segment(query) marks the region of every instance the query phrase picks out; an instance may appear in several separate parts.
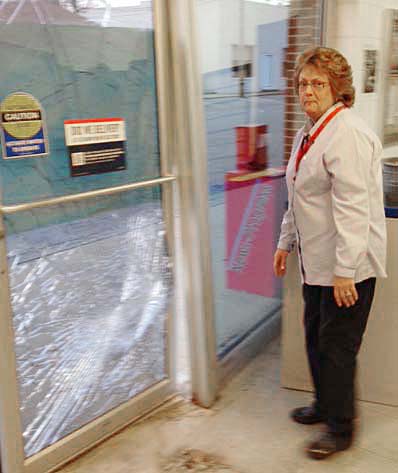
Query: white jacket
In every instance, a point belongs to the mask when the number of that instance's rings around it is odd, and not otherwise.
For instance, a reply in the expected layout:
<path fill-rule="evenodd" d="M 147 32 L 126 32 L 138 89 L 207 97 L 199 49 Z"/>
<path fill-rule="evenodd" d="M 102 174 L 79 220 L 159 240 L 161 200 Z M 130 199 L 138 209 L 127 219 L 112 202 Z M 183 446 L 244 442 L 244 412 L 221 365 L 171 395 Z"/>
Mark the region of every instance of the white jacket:
<path fill-rule="evenodd" d="M 382 147 L 378 138 L 362 120 L 350 109 L 346 108 L 335 116 L 322 131 L 301 162 L 296 176 L 295 158 L 308 125 L 300 130 L 296 135 L 286 173 L 288 192 L 288 209 L 283 218 L 278 248 L 290 251 L 292 244 L 297 243 L 303 282 L 311 285 L 332 286 L 334 275 L 351 278 L 358 282 L 371 277 L 386 277 L 386 231 L 383 198 L 382 169 L 381 164 Z M 324 118 L 342 103 L 338 103 L 329 109 L 309 130 L 310 136 L 314 133 Z"/>

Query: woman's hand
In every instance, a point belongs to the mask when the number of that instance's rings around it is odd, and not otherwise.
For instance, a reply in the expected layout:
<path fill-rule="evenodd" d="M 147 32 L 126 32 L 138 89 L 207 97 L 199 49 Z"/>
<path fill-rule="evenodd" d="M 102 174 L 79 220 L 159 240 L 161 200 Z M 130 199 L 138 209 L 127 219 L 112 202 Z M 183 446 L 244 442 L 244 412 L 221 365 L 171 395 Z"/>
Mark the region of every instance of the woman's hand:
<path fill-rule="evenodd" d="M 286 265 L 287 257 L 289 253 L 288 251 L 280 249 L 277 249 L 274 255 L 274 259 L 273 266 L 275 275 L 279 277 L 283 277 L 285 275 L 286 271 Z"/>
<path fill-rule="evenodd" d="M 333 284 L 334 288 L 334 296 L 336 303 L 339 307 L 345 306 L 346 307 L 350 307 L 354 305 L 358 299 L 358 294 L 356 290 L 355 285 L 354 279 L 335 276 Z"/>

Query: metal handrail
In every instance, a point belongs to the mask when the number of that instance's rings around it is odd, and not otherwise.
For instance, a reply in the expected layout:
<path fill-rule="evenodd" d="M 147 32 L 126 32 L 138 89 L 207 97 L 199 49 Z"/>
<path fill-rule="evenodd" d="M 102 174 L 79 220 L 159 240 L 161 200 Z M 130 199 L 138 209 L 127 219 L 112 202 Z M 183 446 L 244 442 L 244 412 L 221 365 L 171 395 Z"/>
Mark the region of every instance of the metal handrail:
<path fill-rule="evenodd" d="M 29 203 L 25 203 L 12 205 L 0 206 L 0 213 L 5 214 L 12 214 L 20 212 L 27 211 L 37 208 L 85 200 L 101 196 L 111 195 L 147 187 L 151 187 L 162 184 L 172 182 L 176 180 L 176 176 L 171 175 L 154 179 L 128 184 L 102 189 L 62 196 L 52 198 Z"/>
<path fill-rule="evenodd" d="M 209 99 L 215 99 L 238 98 L 248 98 L 264 96 L 282 96 L 286 95 L 286 89 L 275 89 L 269 91 L 265 90 L 261 90 L 256 92 L 249 92 L 245 93 L 243 97 L 239 95 L 239 93 L 224 94 L 218 93 L 203 93 L 202 98 L 206 100 Z"/>

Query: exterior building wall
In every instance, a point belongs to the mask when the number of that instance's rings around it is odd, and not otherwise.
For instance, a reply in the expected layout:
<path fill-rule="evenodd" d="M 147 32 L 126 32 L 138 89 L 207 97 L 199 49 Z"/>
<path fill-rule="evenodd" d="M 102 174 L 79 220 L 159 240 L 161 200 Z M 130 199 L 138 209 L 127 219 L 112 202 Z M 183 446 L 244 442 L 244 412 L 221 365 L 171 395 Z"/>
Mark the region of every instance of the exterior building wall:
<path fill-rule="evenodd" d="M 322 0 L 292 0 L 289 8 L 288 39 L 288 47 L 286 53 L 284 68 L 284 73 L 287 82 L 286 93 L 285 122 L 285 162 L 289 159 L 291 148 L 295 134 L 304 122 L 304 115 L 300 108 L 297 96 L 294 89 L 293 82 L 293 76 L 294 66 L 297 55 L 309 47 L 321 44 L 322 26 Z"/>
<path fill-rule="evenodd" d="M 232 66 L 232 44 L 243 44 L 257 47 L 257 26 L 280 21 L 286 19 L 288 7 L 280 5 L 270 5 L 252 2 L 244 2 L 244 13 L 243 24 L 241 24 L 242 17 L 241 10 L 242 0 L 198 0 L 196 8 L 200 25 L 199 35 L 201 70 L 203 74 L 228 68 Z"/>
<path fill-rule="evenodd" d="M 281 90 L 285 89 L 286 84 L 283 72 L 283 65 L 287 44 L 287 22 L 285 20 L 258 26 L 258 59 L 257 90 Z M 264 76 L 269 66 L 269 85 L 264 84 Z M 264 64 L 264 57 L 269 57 L 271 64 Z M 278 38 L 277 42 L 274 38 Z"/>

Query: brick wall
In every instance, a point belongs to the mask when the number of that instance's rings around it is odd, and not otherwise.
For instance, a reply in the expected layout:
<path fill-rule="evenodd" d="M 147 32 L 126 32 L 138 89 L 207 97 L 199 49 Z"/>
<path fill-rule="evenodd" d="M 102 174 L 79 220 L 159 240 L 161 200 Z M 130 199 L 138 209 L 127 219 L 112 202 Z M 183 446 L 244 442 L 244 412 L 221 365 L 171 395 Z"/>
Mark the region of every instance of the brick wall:
<path fill-rule="evenodd" d="M 293 87 L 293 73 L 296 56 L 309 47 L 321 44 L 322 28 L 322 8 L 323 0 L 292 0 L 289 8 L 288 39 L 288 45 L 285 56 L 284 70 L 284 74 L 287 79 L 285 116 L 285 162 L 289 159 L 292 143 L 297 130 L 303 125 L 305 119 Z"/>

